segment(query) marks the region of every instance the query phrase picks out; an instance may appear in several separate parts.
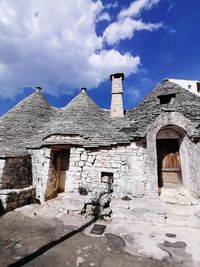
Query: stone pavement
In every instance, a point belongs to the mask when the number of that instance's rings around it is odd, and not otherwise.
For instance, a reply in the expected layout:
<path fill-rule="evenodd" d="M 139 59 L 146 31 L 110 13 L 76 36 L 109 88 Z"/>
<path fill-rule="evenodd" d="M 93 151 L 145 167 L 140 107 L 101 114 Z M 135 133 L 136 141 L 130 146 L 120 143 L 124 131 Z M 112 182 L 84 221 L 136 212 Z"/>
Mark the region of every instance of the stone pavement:
<path fill-rule="evenodd" d="M 17 209 L 0 217 L 0 266 L 46 266 L 90 267 L 88 266 L 107 267 L 144 267 L 152 266 L 157 267 L 200 267 L 200 256 L 199 252 L 200 244 L 200 228 L 144 223 L 138 223 L 126 220 L 115 219 L 104 221 L 78 215 L 71 215 L 55 206 L 49 205 L 48 201 L 45 205 L 34 204 Z M 105 231 L 102 235 L 92 234 L 90 233 L 95 224 L 106 225 Z"/>

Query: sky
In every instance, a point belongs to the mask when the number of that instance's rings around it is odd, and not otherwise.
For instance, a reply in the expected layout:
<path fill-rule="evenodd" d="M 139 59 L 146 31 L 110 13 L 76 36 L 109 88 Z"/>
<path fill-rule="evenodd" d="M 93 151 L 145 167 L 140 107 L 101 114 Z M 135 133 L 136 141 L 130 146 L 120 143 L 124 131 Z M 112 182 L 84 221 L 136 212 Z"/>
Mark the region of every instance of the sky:
<path fill-rule="evenodd" d="M 86 87 L 89 95 L 101 108 L 109 108 L 111 96 L 111 82 L 109 78 L 111 73 L 122 72 L 126 75 L 123 83 L 124 101 L 124 108 L 129 109 L 136 105 L 159 83 L 165 78 L 200 80 L 200 1 L 195 0 L 115 0 L 9 0 L 0 0 L 0 117 L 17 103 L 34 92 L 36 86 L 41 86 L 44 95 L 52 106 L 63 107 L 80 92 L 81 87 Z"/>

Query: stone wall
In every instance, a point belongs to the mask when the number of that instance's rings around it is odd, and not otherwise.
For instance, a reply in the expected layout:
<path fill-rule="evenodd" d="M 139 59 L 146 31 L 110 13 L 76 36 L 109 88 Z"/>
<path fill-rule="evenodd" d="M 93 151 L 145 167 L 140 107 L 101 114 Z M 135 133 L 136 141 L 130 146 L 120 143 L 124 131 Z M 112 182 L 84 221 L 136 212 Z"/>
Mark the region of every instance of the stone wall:
<path fill-rule="evenodd" d="M 21 206 L 28 204 L 30 204 L 34 201 L 35 197 L 35 188 L 36 187 L 31 186 L 21 189 L 4 189 L 0 190 L 0 211 L 9 211 Z"/>
<path fill-rule="evenodd" d="M 66 185 L 66 191 L 77 191 L 78 188 L 83 187 L 89 192 L 107 190 L 108 186 L 102 175 L 107 174 L 113 174 L 113 182 L 112 186 L 113 192 L 113 196 L 118 197 L 124 197 L 129 195 L 133 197 L 141 197 L 145 195 L 145 190 L 146 182 L 144 173 L 145 167 L 145 160 L 146 156 L 145 149 L 140 143 L 133 143 L 129 146 L 119 146 L 108 149 L 92 150 L 86 150 L 82 148 L 72 148 L 70 156 L 70 165 Z"/>
<path fill-rule="evenodd" d="M 186 189 L 194 196 L 199 196 L 200 182 L 200 170 L 198 161 L 200 149 L 200 144 L 196 144 L 188 138 L 187 134 L 191 135 L 194 128 L 191 122 L 180 114 L 176 112 L 168 113 L 166 112 L 159 116 L 149 128 L 147 139 L 139 142 L 133 142 L 129 145 L 119 145 L 114 147 L 95 149 L 88 149 L 80 147 L 70 147 L 69 169 L 65 173 L 66 180 L 65 183 L 65 192 L 76 192 L 87 193 L 111 190 L 113 198 L 138 198 L 159 199 L 158 190 L 157 156 L 156 147 L 156 136 L 162 127 L 169 125 L 175 125 L 181 129 L 185 134 L 181 141 L 180 150 L 183 186 Z M 52 162 L 52 150 L 49 148 L 40 148 L 42 149 L 31 150 L 33 171 L 33 183 L 36 187 L 36 195 L 42 202 L 55 196 L 58 192 L 58 184 L 59 174 L 53 169 Z"/>
<path fill-rule="evenodd" d="M 0 189 L 11 189 L 16 188 L 14 189 L 22 188 L 26 187 L 32 184 L 32 180 L 31 161 L 31 157 L 29 156 L 25 156 L 23 157 L 13 157 L 2 159 L 0 159 Z"/>
<path fill-rule="evenodd" d="M 85 188 L 87 192 L 104 191 L 108 189 L 108 184 L 104 175 L 112 175 L 112 188 L 114 197 L 125 197 L 127 196 L 140 198 L 145 195 L 148 182 L 145 175 L 146 149 L 143 143 L 133 143 L 128 146 L 118 146 L 107 149 L 88 149 L 73 147 L 70 149 L 69 168 L 66 172 L 65 192 L 77 192 L 81 189 Z M 52 197 L 56 193 L 57 185 L 56 179 L 58 179 L 57 174 L 53 172 L 52 165 L 52 154 L 50 149 L 46 148 L 41 148 L 43 149 L 30 150 L 32 156 L 33 176 L 33 183 L 36 187 L 36 195 L 40 200 L 41 202 Z"/>
<path fill-rule="evenodd" d="M 46 201 L 45 200 L 46 193 L 48 195 L 49 186 L 49 183 L 51 186 L 51 182 L 49 179 L 50 156 L 50 152 L 51 152 L 49 148 L 43 148 L 39 149 L 29 150 L 30 155 L 31 153 L 32 163 L 32 168 L 33 184 L 36 188 L 36 198 L 42 202 Z"/>

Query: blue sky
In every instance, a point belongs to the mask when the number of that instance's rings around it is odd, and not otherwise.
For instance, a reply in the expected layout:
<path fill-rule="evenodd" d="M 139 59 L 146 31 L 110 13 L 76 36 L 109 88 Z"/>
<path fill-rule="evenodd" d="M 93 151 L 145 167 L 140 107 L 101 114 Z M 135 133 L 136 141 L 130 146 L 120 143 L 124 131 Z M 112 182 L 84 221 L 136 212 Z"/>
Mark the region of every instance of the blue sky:
<path fill-rule="evenodd" d="M 124 108 L 131 108 L 144 98 L 154 87 L 166 77 L 184 79 L 200 80 L 200 1 L 194 0 L 135 0 L 117 1 L 99 0 L 95 1 L 89 0 L 59 0 L 59 6 L 57 0 L 0 0 L 0 116 L 7 111 L 19 101 L 33 92 L 36 85 L 42 86 L 44 94 L 52 106 L 62 107 L 67 104 L 73 97 L 79 93 L 81 86 L 86 86 L 89 94 L 99 106 L 109 109 L 111 85 L 109 78 L 110 73 L 125 72 L 125 79 L 123 84 L 124 94 Z"/>

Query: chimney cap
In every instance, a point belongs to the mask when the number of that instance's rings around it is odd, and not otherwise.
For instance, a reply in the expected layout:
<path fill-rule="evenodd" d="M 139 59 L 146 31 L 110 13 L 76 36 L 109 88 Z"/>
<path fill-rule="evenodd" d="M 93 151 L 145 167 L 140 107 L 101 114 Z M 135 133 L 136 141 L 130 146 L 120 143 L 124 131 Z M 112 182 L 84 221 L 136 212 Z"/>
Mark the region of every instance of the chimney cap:
<path fill-rule="evenodd" d="M 43 89 L 42 88 L 41 86 L 36 86 L 36 91 L 39 92 Z"/>
<path fill-rule="evenodd" d="M 110 75 L 110 79 L 112 82 L 112 77 L 117 78 L 123 77 L 122 78 L 123 81 L 124 79 L 124 73 L 115 73 Z"/>

